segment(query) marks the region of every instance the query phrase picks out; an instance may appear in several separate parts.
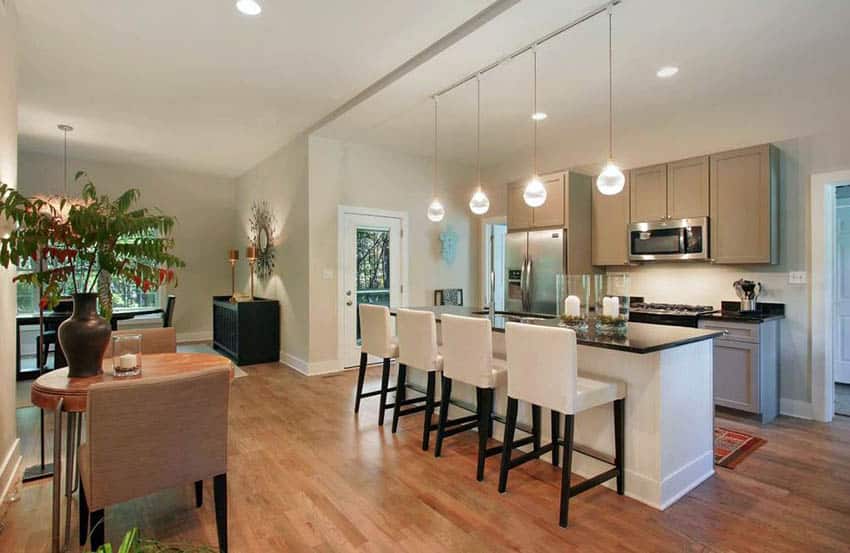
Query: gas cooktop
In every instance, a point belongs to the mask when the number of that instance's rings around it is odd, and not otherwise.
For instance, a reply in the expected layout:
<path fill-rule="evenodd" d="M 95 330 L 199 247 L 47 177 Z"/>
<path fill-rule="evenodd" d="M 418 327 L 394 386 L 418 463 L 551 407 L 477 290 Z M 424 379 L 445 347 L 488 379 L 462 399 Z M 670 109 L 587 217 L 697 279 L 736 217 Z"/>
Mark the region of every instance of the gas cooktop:
<path fill-rule="evenodd" d="M 698 327 L 698 319 L 700 315 L 705 315 L 716 311 L 712 306 L 677 304 L 653 303 L 636 302 L 630 304 L 630 312 L 629 317 L 630 321 L 656 324 L 691 327 Z"/>

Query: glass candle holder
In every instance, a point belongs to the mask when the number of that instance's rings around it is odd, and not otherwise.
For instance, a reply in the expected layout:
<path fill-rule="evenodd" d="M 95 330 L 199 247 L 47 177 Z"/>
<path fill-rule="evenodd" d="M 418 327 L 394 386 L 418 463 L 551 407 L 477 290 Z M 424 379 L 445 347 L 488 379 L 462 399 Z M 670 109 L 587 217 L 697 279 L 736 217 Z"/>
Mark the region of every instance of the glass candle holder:
<path fill-rule="evenodd" d="M 627 328 L 630 300 L 629 285 L 630 278 L 628 273 L 610 273 L 606 274 L 595 275 L 595 298 L 596 328 L 599 333 L 625 334 Z"/>
<path fill-rule="evenodd" d="M 586 330 L 589 308 L 591 276 L 586 274 L 582 275 L 576 275 L 556 274 L 556 280 L 557 312 L 561 325 L 570 327 L 576 330 Z"/>
<path fill-rule="evenodd" d="M 112 343 L 113 372 L 115 377 L 134 376 L 141 374 L 141 365 L 142 357 L 141 350 L 142 334 L 125 334 L 113 336 Z"/>

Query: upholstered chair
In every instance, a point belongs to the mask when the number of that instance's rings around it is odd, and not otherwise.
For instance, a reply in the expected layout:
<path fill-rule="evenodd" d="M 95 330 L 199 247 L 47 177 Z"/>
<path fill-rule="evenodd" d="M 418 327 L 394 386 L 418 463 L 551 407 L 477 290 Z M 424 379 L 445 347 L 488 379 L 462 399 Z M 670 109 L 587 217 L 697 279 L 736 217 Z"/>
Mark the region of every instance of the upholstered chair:
<path fill-rule="evenodd" d="M 387 404 L 387 398 L 388 392 L 396 391 L 395 387 L 389 387 L 390 369 L 391 359 L 398 357 L 398 343 L 392 332 L 392 324 L 389 309 L 385 306 L 366 304 L 360 304 L 359 309 L 361 336 L 361 352 L 355 401 L 355 413 L 359 412 L 361 399 L 377 395 L 380 396 L 379 415 L 379 425 L 383 425 L 385 417 L 385 411 L 390 408 L 394 408 L 394 404 Z M 367 364 L 369 355 L 381 358 L 383 362 L 382 380 L 380 389 L 375 391 L 363 392 Z"/>
<path fill-rule="evenodd" d="M 123 330 L 113 331 L 112 336 L 129 335 L 137 334 L 142 336 L 141 344 L 142 354 L 174 353 L 177 351 L 176 332 L 173 327 L 165 328 L 156 327 L 134 330 Z"/>

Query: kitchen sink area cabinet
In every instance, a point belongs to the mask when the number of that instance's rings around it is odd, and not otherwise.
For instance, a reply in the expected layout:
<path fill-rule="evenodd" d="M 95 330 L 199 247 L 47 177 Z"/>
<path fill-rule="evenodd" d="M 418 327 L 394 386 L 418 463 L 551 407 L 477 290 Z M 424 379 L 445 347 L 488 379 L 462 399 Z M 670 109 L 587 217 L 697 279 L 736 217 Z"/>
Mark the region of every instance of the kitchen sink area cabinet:
<path fill-rule="evenodd" d="M 713 262 L 727 264 L 765 263 L 774 264 L 778 262 L 778 230 L 779 156 L 777 147 L 768 144 L 710 155 L 710 212 L 711 254 Z"/>
<path fill-rule="evenodd" d="M 714 401 L 716 405 L 759 415 L 762 423 L 771 422 L 779 413 L 779 382 L 778 359 L 779 349 L 777 320 L 770 320 L 762 322 L 736 322 L 717 320 L 701 320 L 699 324 L 701 328 L 726 331 L 726 336 L 714 340 L 714 373 L 713 377 Z"/>
<path fill-rule="evenodd" d="M 667 216 L 672 219 L 697 218 L 709 216 L 709 156 L 700 156 L 667 164 Z"/>
<path fill-rule="evenodd" d="M 630 171 L 625 172 L 626 180 L 624 190 L 618 194 L 609 196 L 601 194 L 595 185 L 592 189 L 592 265 L 597 266 L 628 265 L 628 227 L 630 219 Z"/>
<path fill-rule="evenodd" d="M 630 190 L 630 222 L 644 222 L 664 220 L 667 216 L 667 194 L 668 176 L 666 163 L 637 169 L 629 170 Z"/>

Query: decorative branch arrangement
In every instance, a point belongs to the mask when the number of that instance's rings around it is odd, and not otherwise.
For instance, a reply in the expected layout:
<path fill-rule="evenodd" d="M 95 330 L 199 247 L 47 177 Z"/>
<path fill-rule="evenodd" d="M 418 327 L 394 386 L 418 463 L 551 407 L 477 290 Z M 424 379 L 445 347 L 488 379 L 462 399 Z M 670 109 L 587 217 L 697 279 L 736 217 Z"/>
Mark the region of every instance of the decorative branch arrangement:
<path fill-rule="evenodd" d="M 71 283 L 72 293 L 88 293 L 96 291 L 102 273 L 133 283 L 145 292 L 176 281 L 175 269 L 185 266 L 183 261 L 171 253 L 175 243 L 169 235 L 177 219 L 154 209 L 132 207 L 141 195 L 138 189 L 129 189 L 114 200 L 106 195 L 98 195 L 96 188 L 85 172 L 79 171 L 74 180 L 82 186 L 82 199 L 52 198 L 28 198 L 6 184 L 0 183 L 0 216 L 10 219 L 16 227 L 8 236 L 0 239 L 0 266 L 7 268 L 13 265 L 24 268 L 32 260 L 34 269 L 16 276 L 14 280 L 42 287 L 43 294 L 40 300 L 42 308 L 53 307 L 58 301 L 66 283 Z"/>

